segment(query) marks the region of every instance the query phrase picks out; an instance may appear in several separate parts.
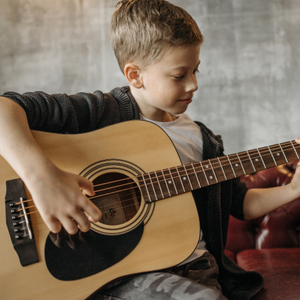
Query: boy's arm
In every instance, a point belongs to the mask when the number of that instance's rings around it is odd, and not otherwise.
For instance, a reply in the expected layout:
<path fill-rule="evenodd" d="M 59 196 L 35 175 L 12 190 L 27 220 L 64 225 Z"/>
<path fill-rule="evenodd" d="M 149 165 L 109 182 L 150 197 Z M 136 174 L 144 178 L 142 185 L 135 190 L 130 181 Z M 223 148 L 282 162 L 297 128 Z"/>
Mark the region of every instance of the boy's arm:
<path fill-rule="evenodd" d="M 244 202 L 244 218 L 249 220 L 250 219 L 256 218 L 266 214 L 271 211 L 292 201 L 300 197 L 300 161 L 297 165 L 296 171 L 292 180 L 290 184 L 283 186 L 270 188 L 252 189 L 248 190 L 245 197 Z M 299 143 L 299 139 L 295 140 Z"/>
<path fill-rule="evenodd" d="M 86 231 L 90 228 L 90 221 L 98 221 L 101 217 L 101 211 L 81 193 L 81 188 L 87 195 L 94 195 L 93 187 L 91 182 L 80 176 L 62 171 L 53 164 L 45 155 L 33 138 L 27 121 L 27 117 L 24 111 L 19 105 L 8 99 L 0 96 L 0 153 L 7 161 L 24 182 L 29 190 L 40 213 L 46 224 L 52 232 L 56 233 L 60 231 L 61 225 L 66 229 L 68 233 L 73 234 L 77 232 L 79 226 L 81 230 Z M 91 217 L 86 217 L 85 212 Z"/>

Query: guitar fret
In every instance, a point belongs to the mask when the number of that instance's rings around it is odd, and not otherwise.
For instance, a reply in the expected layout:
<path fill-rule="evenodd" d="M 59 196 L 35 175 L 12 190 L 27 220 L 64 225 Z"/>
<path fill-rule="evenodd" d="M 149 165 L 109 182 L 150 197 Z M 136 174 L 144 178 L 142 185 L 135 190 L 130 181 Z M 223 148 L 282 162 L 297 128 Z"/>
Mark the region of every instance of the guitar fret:
<path fill-rule="evenodd" d="M 277 145 L 272 146 L 272 149 L 270 148 L 272 152 L 272 156 L 273 156 L 276 162 L 276 164 L 277 166 L 286 162 L 286 161 L 283 155 L 282 156 L 283 152 L 278 147 L 278 145 Z"/>
<path fill-rule="evenodd" d="M 198 179 L 200 183 L 200 187 L 204 187 L 208 185 L 208 182 L 206 178 L 206 173 L 205 175 L 204 169 L 201 163 L 202 162 L 196 162 L 198 163 L 194 163 L 195 168 L 197 176 Z"/>
<path fill-rule="evenodd" d="M 184 187 L 185 191 L 190 191 L 194 189 L 190 180 L 191 178 L 189 177 L 194 175 L 190 175 L 187 170 L 185 165 L 179 167 L 179 175 L 181 179 L 181 181 Z M 188 164 L 187 166 L 189 166 Z"/>
<path fill-rule="evenodd" d="M 202 161 L 201 164 L 203 168 L 206 180 L 208 185 L 213 184 L 218 182 L 214 172 L 214 170 L 211 166 L 211 164 L 210 160 L 206 160 L 208 161 Z M 204 164 L 205 168 L 203 166 Z"/>
<path fill-rule="evenodd" d="M 294 151 L 296 154 L 298 161 L 300 159 L 296 150 L 292 141 L 290 142 L 292 146 Z"/>
<path fill-rule="evenodd" d="M 218 183 L 218 180 L 216 174 L 212 165 L 211 160 L 209 160 L 209 162 L 211 166 L 211 168 L 212 170 L 217 183 Z"/>
<path fill-rule="evenodd" d="M 163 177 L 164 181 L 163 181 L 165 185 L 168 192 L 168 195 L 170 198 L 171 194 L 170 189 L 169 189 L 166 178 L 164 174 L 163 170 L 160 170 L 161 173 Z"/>
<path fill-rule="evenodd" d="M 237 154 L 233 154 L 228 156 L 230 159 L 231 164 L 233 169 L 234 169 L 235 177 L 239 177 L 245 174 L 241 165 L 239 162 L 237 162 L 235 157 L 238 157 Z"/>
<path fill-rule="evenodd" d="M 187 178 L 190 186 L 190 190 L 193 190 L 194 189 L 192 183 L 190 179 L 191 179 L 190 176 L 192 176 L 188 174 L 187 170 L 185 165 L 183 165 L 186 175 Z"/>
<path fill-rule="evenodd" d="M 263 166 L 263 162 L 258 151 L 259 150 L 254 149 L 249 151 L 248 151 L 252 164 L 253 162 L 255 172 L 257 172 L 257 171 L 265 169 L 264 164 Z"/>
<path fill-rule="evenodd" d="M 182 179 L 177 167 L 176 168 L 178 174 L 178 178 L 179 176 L 180 182 L 184 193 L 185 192 L 186 192 L 184 185 L 182 181 Z"/>
<path fill-rule="evenodd" d="M 200 189 L 201 187 L 201 185 L 198 177 L 196 171 L 194 167 L 194 164 L 191 164 L 192 167 L 195 174 L 196 179 L 199 186 Z"/>
<path fill-rule="evenodd" d="M 158 200 L 158 199 L 155 188 L 154 187 L 153 182 L 149 173 L 148 174 L 149 180 L 153 190 L 154 194 L 156 200 Z"/>
<path fill-rule="evenodd" d="M 240 166 L 241 166 L 245 176 L 246 173 L 244 167 L 238 153 L 236 154 L 240 162 Z"/>
<path fill-rule="evenodd" d="M 161 185 L 161 184 L 156 171 L 154 172 L 155 174 L 158 186 L 160 190 L 161 196 L 163 198 L 165 198 Z"/>
<path fill-rule="evenodd" d="M 147 187 L 146 181 L 144 175 L 142 174 L 141 176 L 143 180 L 144 184 L 143 186 L 146 191 L 148 197 L 148 201 L 151 202 L 152 202 L 152 199 L 150 195 L 149 191 Z M 147 199 L 144 200 L 147 202 Z M 142 184 L 141 187 L 142 189 Z M 145 198 L 145 193 L 144 196 Z"/>
<path fill-rule="evenodd" d="M 256 172 L 256 169 L 252 160 L 248 151 L 246 151 L 249 158 L 249 162 L 250 161 L 253 168 L 254 172 Z"/>
<path fill-rule="evenodd" d="M 202 166 L 203 173 L 205 177 L 207 184 L 208 185 L 209 185 L 209 181 L 206 173 L 203 166 L 202 162 L 200 162 L 201 168 Z"/>
<path fill-rule="evenodd" d="M 255 172 L 255 168 L 248 151 L 244 151 L 246 152 L 242 152 L 238 153 L 240 160 L 240 162 L 243 168 L 244 174 L 244 175 Z"/>
<path fill-rule="evenodd" d="M 236 175 L 231 163 L 228 156 L 223 156 L 225 157 L 220 157 L 220 161 L 224 162 L 222 164 L 222 165 L 225 172 L 227 178 L 230 179 L 236 177 Z"/>
<path fill-rule="evenodd" d="M 220 164 L 220 160 L 218 158 L 214 158 L 210 160 L 210 164 L 213 172 L 216 178 L 216 182 L 221 182 L 225 180 L 226 180 L 226 174 L 225 174 L 223 169 L 221 165 Z"/>
<path fill-rule="evenodd" d="M 156 172 L 150 172 L 152 173 L 148 173 L 150 178 L 149 179 L 150 182 L 154 192 L 154 197 L 155 195 L 156 200 L 160 200 L 164 198 L 160 184 L 161 183 L 157 180 L 157 176 Z"/>
<path fill-rule="evenodd" d="M 283 154 L 286 162 L 288 162 L 287 158 L 282 148 L 281 144 L 279 144 L 281 151 Z"/>
<path fill-rule="evenodd" d="M 265 169 L 267 169 L 267 168 L 263 159 L 261 155 L 259 150 L 257 149 L 256 149 L 258 152 L 260 157 Z"/>
<path fill-rule="evenodd" d="M 269 145 L 268 148 L 272 157 L 275 164 L 277 167 L 277 163 L 274 157 L 272 152 L 271 151 Z"/>
<path fill-rule="evenodd" d="M 292 142 L 288 142 L 281 144 L 283 153 L 284 153 L 285 157 L 287 160 L 287 162 L 295 160 L 300 158 L 299 157 L 298 154 Z M 292 145 L 292 147 L 289 146 Z"/>
<path fill-rule="evenodd" d="M 176 194 L 180 194 L 185 192 L 184 189 L 184 187 L 181 181 L 181 179 L 178 173 L 177 168 L 178 167 L 176 167 L 169 169 L 169 170 L 171 174 L 172 180 L 176 190 Z"/>
<path fill-rule="evenodd" d="M 177 190 L 175 188 L 174 182 L 173 182 L 170 171 L 168 170 L 170 169 L 167 169 L 163 170 L 164 177 L 166 182 L 167 187 L 171 197 L 172 196 L 173 196 L 177 194 Z"/>
<path fill-rule="evenodd" d="M 148 173 L 146 174 L 144 174 L 144 176 L 146 175 L 149 177 L 147 178 L 148 177 L 143 177 L 145 178 L 147 189 L 150 195 L 151 200 L 154 201 L 156 200 L 157 202 L 158 199 L 155 188 L 153 184 L 152 179 L 150 175 L 150 173 Z"/>
<path fill-rule="evenodd" d="M 219 157 L 217 159 L 220 165 L 222 171 L 224 175 L 225 180 L 227 180 L 227 177 L 225 172 L 223 168 L 220 160 Z"/>
<path fill-rule="evenodd" d="M 178 196 L 178 191 L 175 184 L 174 179 L 171 172 L 170 168 L 168 168 L 168 171 L 170 176 L 168 180 L 167 181 L 168 185 L 169 184 L 170 191 L 172 195 L 175 195 L 177 194 Z M 173 189 L 173 194 L 172 193 L 171 185 L 172 185 Z M 167 173 L 166 176 L 168 176 Z M 172 184 L 173 183 L 173 186 Z"/>
<path fill-rule="evenodd" d="M 222 156 L 224 157 L 220 157 L 219 160 L 222 166 L 222 168 L 225 174 L 225 178 L 229 179 L 235 177 L 234 171 L 232 170 L 231 163 L 229 161 L 227 156 Z"/>
<path fill-rule="evenodd" d="M 236 173 L 231 162 L 229 158 L 229 156 L 227 156 L 228 161 L 230 165 L 234 175 L 234 177 L 237 177 Z"/>

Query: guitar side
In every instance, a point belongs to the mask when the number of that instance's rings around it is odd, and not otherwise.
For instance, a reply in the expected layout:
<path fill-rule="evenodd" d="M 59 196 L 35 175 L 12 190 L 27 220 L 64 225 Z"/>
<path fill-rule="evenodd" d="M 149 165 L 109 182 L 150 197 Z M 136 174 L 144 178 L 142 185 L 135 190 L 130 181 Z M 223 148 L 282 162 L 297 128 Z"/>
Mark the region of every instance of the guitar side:
<path fill-rule="evenodd" d="M 2 200 L 0 207 L 0 236 L 1 240 L 0 273 L 0 285 L 1 299 L 13 299 L 17 294 L 19 299 L 33 299 L 41 297 L 45 299 L 82 299 L 86 298 L 100 287 L 118 278 L 132 274 L 162 269 L 176 265 L 188 257 L 192 253 L 198 242 L 200 229 L 197 211 L 191 193 L 176 196 L 157 202 L 153 212 L 147 221 L 141 240 L 129 255 L 111 267 L 94 275 L 85 278 L 69 281 L 59 280 L 53 277 L 49 272 L 46 265 L 44 256 L 45 244 L 49 231 L 38 214 L 32 214 L 31 218 L 33 231 L 38 254 L 39 262 L 23 267 L 21 265 L 11 242 L 5 222 L 4 200 L 6 192 L 5 182 L 18 177 L 4 159 L 0 156 L 0 196 Z M 116 159 L 133 163 L 146 172 L 158 170 L 180 164 L 178 156 L 171 142 L 164 132 L 155 125 L 142 121 L 129 121 L 86 134 L 66 135 L 33 132 L 35 139 L 54 163 L 62 169 L 78 174 L 91 165 L 98 161 Z M 26 192 L 29 199 L 31 194 Z"/>

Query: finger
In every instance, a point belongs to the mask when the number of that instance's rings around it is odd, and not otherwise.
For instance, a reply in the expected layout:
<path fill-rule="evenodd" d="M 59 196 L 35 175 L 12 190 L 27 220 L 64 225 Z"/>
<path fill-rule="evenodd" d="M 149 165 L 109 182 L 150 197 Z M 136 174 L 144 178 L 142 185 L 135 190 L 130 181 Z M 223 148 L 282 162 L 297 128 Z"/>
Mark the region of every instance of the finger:
<path fill-rule="evenodd" d="M 50 231 L 49 236 L 52 241 L 58 248 L 62 248 L 65 244 L 65 242 L 68 236 L 67 232 L 66 232 L 63 227 L 62 230 L 58 233 L 55 234 L 51 232 Z"/>
<path fill-rule="evenodd" d="M 67 243 L 71 249 L 78 249 L 80 245 L 79 233 L 78 232 L 74 235 L 69 235 L 68 240 L 67 238 Z"/>
<path fill-rule="evenodd" d="M 54 233 L 55 234 L 60 232 L 62 228 L 62 225 L 60 221 L 54 218 L 49 218 L 48 220 L 46 216 L 44 219 L 44 220 L 46 224 L 50 231 Z"/>
<path fill-rule="evenodd" d="M 77 224 L 77 227 L 83 232 L 88 232 L 91 226 L 90 221 L 86 215 L 82 212 L 77 215 L 76 214 L 75 218 L 74 218 Z"/>
<path fill-rule="evenodd" d="M 61 220 L 62 225 L 67 232 L 69 233 L 67 234 L 73 235 L 77 233 L 78 231 L 78 225 L 76 221 L 72 218 L 67 216 L 65 218 L 64 216 Z"/>
<path fill-rule="evenodd" d="M 92 202 L 86 198 L 87 203 L 85 207 L 85 212 L 89 215 L 88 217 L 89 221 L 93 222 L 97 222 L 101 219 L 102 215 L 102 213 L 98 207 Z"/>
<path fill-rule="evenodd" d="M 84 193 L 90 196 L 96 195 L 95 194 L 93 186 L 93 183 L 89 180 L 81 176 L 78 176 L 78 183 L 80 188 L 83 189 Z"/>
<path fill-rule="evenodd" d="M 88 217 L 89 221 L 94 222 L 96 222 L 100 220 L 102 216 L 102 214 L 98 207 L 92 202 L 85 197 L 86 203 L 84 207 L 84 211 L 89 215 Z M 94 186 L 93 188 L 93 183 L 89 180 L 81 176 L 78 176 L 78 181 L 79 185 L 87 195 L 91 196 L 95 195 Z"/>
<path fill-rule="evenodd" d="M 300 143 L 300 138 L 296 138 L 295 140 L 299 145 Z"/>

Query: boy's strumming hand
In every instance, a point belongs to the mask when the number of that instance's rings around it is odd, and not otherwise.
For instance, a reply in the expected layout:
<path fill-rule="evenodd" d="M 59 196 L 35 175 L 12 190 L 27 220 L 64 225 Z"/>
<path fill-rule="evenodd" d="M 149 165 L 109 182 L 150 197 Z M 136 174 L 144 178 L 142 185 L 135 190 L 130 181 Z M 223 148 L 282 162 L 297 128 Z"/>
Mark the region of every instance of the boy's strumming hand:
<path fill-rule="evenodd" d="M 59 232 L 62 225 L 69 234 L 75 234 L 79 228 L 83 231 L 88 231 L 90 227 L 90 221 L 98 221 L 101 217 L 101 212 L 96 206 L 83 195 L 82 191 L 88 195 L 94 195 L 93 185 L 90 181 L 78 175 L 65 172 L 56 167 L 45 155 L 34 139 L 29 128 L 26 113 L 19 105 L 7 98 L 0 97 L 0 153 L 7 161 L 24 182 L 30 192 L 34 202 L 44 221 L 51 231 L 55 233 Z"/>
<path fill-rule="evenodd" d="M 58 233 L 63 226 L 69 234 L 75 234 L 79 229 L 84 232 L 88 231 L 90 228 L 90 221 L 95 222 L 100 220 L 101 216 L 101 212 L 84 194 L 91 196 L 94 195 L 93 185 L 92 182 L 78 175 L 66 172 L 49 163 L 46 173 L 39 174 L 34 181 L 31 179 L 28 187 L 36 206 L 48 228 L 54 233 Z"/>

